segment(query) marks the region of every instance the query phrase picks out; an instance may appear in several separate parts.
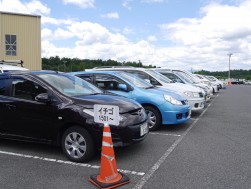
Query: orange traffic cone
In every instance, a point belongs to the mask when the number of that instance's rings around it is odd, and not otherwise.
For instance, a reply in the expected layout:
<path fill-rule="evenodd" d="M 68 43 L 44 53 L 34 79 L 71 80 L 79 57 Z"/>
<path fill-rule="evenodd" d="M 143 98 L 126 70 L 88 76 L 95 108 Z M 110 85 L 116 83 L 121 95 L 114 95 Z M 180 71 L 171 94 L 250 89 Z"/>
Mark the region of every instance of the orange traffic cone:
<path fill-rule="evenodd" d="M 108 124 L 104 124 L 103 135 L 102 145 L 101 160 L 100 175 L 94 175 L 89 178 L 89 181 L 95 185 L 99 188 L 104 189 L 111 189 L 129 183 L 129 178 L 125 175 L 117 171 L 116 161 L 115 158 L 113 146 L 111 134 L 110 130 L 110 126 Z"/>
<path fill-rule="evenodd" d="M 229 87 L 230 85 L 231 87 L 232 83 L 229 79 L 228 84 Z"/>

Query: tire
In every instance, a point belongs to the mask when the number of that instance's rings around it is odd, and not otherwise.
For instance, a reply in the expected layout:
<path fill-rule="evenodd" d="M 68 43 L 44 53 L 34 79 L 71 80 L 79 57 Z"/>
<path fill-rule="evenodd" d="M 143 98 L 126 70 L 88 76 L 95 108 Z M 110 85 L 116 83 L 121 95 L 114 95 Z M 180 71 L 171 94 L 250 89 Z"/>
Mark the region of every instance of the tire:
<path fill-rule="evenodd" d="M 161 116 L 158 110 L 155 108 L 151 106 L 144 106 L 144 108 L 146 112 L 148 117 L 148 123 L 150 132 L 151 131 L 157 130 L 160 126 L 162 121 L 161 120 Z"/>
<path fill-rule="evenodd" d="M 61 140 L 61 146 L 64 153 L 67 157 L 69 159 L 72 161 L 77 162 L 85 162 L 91 159 L 94 155 L 96 150 L 93 139 L 87 130 L 83 128 L 77 126 L 73 126 L 73 127 L 68 128 L 64 133 Z"/>

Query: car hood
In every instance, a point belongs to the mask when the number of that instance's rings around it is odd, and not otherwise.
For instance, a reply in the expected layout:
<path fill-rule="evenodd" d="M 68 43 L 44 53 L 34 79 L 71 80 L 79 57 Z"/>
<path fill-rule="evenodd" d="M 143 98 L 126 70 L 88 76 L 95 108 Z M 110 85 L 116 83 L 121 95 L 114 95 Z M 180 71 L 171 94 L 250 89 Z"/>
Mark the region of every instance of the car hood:
<path fill-rule="evenodd" d="M 162 87 L 157 87 L 153 88 L 147 89 L 149 93 L 150 91 L 156 98 L 158 94 L 159 95 L 167 95 L 171 96 L 176 99 L 182 101 L 187 100 L 185 96 L 181 93 L 176 91 L 170 90 L 166 88 Z"/>
<path fill-rule="evenodd" d="M 163 87 L 173 91 L 177 91 L 183 94 L 183 93 L 188 91 L 193 92 L 199 92 L 197 93 L 201 92 L 200 89 L 197 88 L 190 85 L 179 83 L 165 83 L 167 84 L 163 84 Z"/>
<path fill-rule="evenodd" d="M 113 95 L 99 94 L 95 94 L 97 95 L 86 95 L 74 97 L 71 97 L 72 101 L 73 99 L 74 104 L 82 106 L 89 109 L 93 109 L 93 105 L 95 104 L 106 105 L 119 106 L 119 109 L 120 113 L 124 113 L 138 109 L 142 107 L 140 104 L 135 101 L 131 100 L 127 98 Z"/>

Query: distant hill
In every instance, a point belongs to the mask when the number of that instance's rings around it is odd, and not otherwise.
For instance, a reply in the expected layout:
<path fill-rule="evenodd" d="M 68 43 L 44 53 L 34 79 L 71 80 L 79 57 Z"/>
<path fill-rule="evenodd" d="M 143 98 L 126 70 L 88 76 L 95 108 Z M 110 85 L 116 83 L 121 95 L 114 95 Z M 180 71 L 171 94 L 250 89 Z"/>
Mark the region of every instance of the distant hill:
<path fill-rule="evenodd" d="M 251 80 L 251 70 L 245 70 L 239 69 L 241 70 L 230 70 L 230 76 L 231 78 L 240 79 Z M 227 79 L 228 77 L 228 71 L 214 71 L 212 72 L 204 70 L 200 70 L 202 71 L 193 72 L 195 73 L 205 75 L 211 75 L 217 77 L 219 79 Z"/>

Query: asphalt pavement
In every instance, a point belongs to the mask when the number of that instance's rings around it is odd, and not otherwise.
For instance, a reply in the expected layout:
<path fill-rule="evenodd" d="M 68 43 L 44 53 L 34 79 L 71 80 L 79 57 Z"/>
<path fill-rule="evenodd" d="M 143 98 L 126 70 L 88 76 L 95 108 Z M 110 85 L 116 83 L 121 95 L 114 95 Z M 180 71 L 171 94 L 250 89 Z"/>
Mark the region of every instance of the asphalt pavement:
<path fill-rule="evenodd" d="M 221 90 L 218 96 L 215 97 L 211 105 L 193 126 L 169 156 L 165 160 L 160 167 L 145 183 L 139 184 L 137 188 L 151 188 L 202 189 L 247 189 L 251 189 L 251 112 L 251 86 L 237 85 L 230 86 L 225 90 Z M 143 177 L 148 177 L 147 174 Z"/>
<path fill-rule="evenodd" d="M 251 86 L 239 85 L 233 85 L 215 95 L 212 100 L 208 103 L 205 110 L 197 113 L 193 113 L 191 120 L 184 124 L 163 126 L 160 130 L 150 133 L 146 139 L 138 144 L 123 148 L 115 149 L 117 165 L 118 169 L 130 178 L 130 183 L 119 188 L 127 189 L 131 188 L 136 189 L 144 188 L 145 189 L 203 189 L 219 189 L 223 188 L 232 189 L 247 189 L 251 188 L 251 118 Z M 45 189 L 43 188 L 51 189 L 67 189 L 71 188 L 78 189 L 92 189 L 97 188 L 87 180 L 91 175 L 99 173 L 100 157 L 99 153 L 91 162 L 83 164 L 79 164 L 68 161 L 59 148 L 46 145 L 4 140 L 0 140 L 0 189 Z"/>

